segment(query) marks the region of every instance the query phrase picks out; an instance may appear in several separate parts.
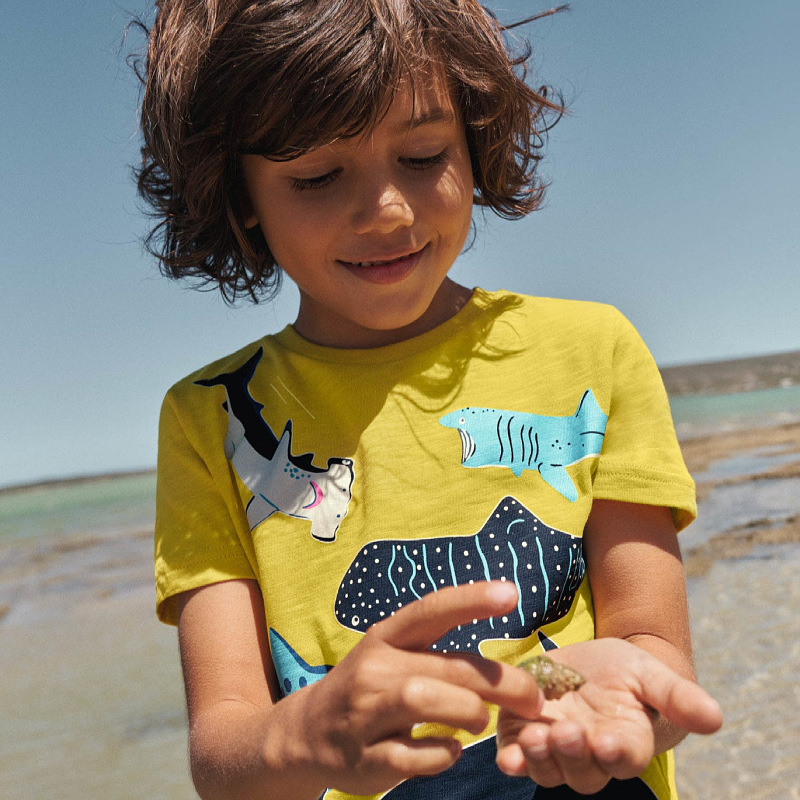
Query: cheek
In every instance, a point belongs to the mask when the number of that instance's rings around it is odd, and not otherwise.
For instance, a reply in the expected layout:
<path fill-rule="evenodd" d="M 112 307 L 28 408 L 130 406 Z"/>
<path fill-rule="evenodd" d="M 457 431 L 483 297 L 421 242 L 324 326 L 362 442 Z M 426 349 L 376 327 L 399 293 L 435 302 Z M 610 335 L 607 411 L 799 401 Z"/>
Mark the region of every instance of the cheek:
<path fill-rule="evenodd" d="M 439 187 L 440 204 L 443 215 L 447 216 L 451 221 L 450 225 L 455 232 L 462 233 L 465 237 L 471 221 L 473 202 L 473 188 L 471 170 L 462 168 L 449 171 L 444 175 Z"/>
<path fill-rule="evenodd" d="M 466 146 L 460 148 L 443 177 L 446 182 L 445 190 L 450 197 L 454 208 L 463 209 L 472 206 L 473 200 L 474 181 L 471 166 Z"/>
<path fill-rule="evenodd" d="M 316 242 L 320 241 L 322 232 L 319 221 L 292 202 L 277 202 L 263 208 L 260 217 L 262 231 L 270 249 L 278 262 L 289 260 L 313 249 Z"/>

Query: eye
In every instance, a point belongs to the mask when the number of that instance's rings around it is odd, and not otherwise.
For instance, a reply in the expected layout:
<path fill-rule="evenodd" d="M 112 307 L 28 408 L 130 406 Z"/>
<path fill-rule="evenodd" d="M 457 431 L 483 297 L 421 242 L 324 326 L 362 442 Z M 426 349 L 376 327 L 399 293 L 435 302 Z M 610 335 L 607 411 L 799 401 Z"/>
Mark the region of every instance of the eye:
<path fill-rule="evenodd" d="M 319 189 L 329 184 L 335 180 L 341 172 L 341 168 L 337 168 L 325 174 L 308 178 L 291 178 L 290 181 L 291 188 L 296 191 L 304 191 L 308 190 Z"/>
<path fill-rule="evenodd" d="M 425 170 L 447 162 L 449 156 L 446 149 L 432 156 L 415 158 L 409 157 L 400 159 L 405 165 L 411 169 L 418 170 Z"/>

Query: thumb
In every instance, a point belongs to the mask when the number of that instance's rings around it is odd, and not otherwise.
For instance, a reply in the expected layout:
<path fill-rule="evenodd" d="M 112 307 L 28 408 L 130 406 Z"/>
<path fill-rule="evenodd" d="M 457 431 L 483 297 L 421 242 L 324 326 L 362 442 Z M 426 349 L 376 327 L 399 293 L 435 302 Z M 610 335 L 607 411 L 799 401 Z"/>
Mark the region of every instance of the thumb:
<path fill-rule="evenodd" d="M 650 706 L 668 720 L 686 731 L 701 734 L 712 734 L 721 727 L 723 719 L 719 703 L 695 682 L 678 675 L 657 659 L 651 660 L 641 683 L 641 701 Z"/>

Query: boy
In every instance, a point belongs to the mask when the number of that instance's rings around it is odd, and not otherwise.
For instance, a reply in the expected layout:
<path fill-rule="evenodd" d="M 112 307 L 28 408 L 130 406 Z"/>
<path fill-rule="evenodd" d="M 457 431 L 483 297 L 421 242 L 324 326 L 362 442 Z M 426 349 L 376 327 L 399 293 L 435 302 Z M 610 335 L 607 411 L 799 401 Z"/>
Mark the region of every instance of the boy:
<path fill-rule="evenodd" d="M 610 791 L 624 797 L 675 797 L 669 750 L 689 730 L 710 733 L 720 725 L 719 708 L 693 681 L 683 574 L 675 532 L 695 515 L 693 484 L 682 463 L 656 366 L 630 325 L 610 307 L 468 290 L 447 277 L 467 235 L 475 202 L 514 218 L 535 209 L 543 192 L 534 172 L 547 115 L 560 108 L 516 74 L 494 19 L 470 0 L 268 1 L 264 2 L 162 2 L 151 37 L 143 115 L 146 149 L 139 187 L 161 215 L 161 257 L 166 273 L 216 282 L 227 296 L 273 289 L 281 267 L 301 290 L 296 323 L 206 367 L 173 387 L 164 403 L 160 432 L 156 562 L 159 616 L 178 625 L 189 710 L 193 776 L 203 797 L 534 797 Z M 586 675 L 582 689 L 546 705 L 532 677 L 513 665 L 542 650 Z"/>

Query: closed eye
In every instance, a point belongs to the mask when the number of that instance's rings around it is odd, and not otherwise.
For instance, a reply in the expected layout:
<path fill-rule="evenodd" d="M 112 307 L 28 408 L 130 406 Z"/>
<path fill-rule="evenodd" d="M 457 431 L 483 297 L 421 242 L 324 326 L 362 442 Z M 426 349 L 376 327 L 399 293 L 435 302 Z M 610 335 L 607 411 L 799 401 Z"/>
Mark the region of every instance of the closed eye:
<path fill-rule="evenodd" d="M 413 158 L 409 157 L 400 159 L 408 168 L 416 170 L 423 170 L 431 168 L 444 163 L 448 160 L 449 156 L 446 149 L 432 156 L 419 158 Z"/>
<path fill-rule="evenodd" d="M 308 178 L 291 178 L 291 186 L 293 190 L 300 191 L 310 190 L 322 188 L 336 179 L 343 169 L 337 168 L 325 174 Z"/>
<path fill-rule="evenodd" d="M 327 173 L 307 178 L 291 177 L 291 188 L 296 191 L 303 191 L 323 188 L 333 182 L 342 171 L 341 166 Z M 450 157 L 446 149 L 434 155 L 425 157 L 405 157 L 399 159 L 402 164 L 411 170 L 422 171 L 447 162 Z"/>

